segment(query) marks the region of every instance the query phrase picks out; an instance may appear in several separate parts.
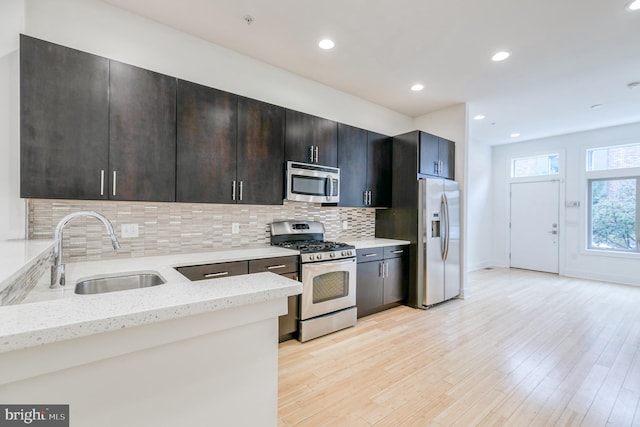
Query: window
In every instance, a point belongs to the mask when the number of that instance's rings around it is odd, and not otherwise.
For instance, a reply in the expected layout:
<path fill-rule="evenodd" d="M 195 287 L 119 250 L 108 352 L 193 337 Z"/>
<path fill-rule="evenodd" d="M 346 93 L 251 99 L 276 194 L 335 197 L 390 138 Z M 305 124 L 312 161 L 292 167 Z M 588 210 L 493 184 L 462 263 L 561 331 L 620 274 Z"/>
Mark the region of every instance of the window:
<path fill-rule="evenodd" d="M 590 149 L 587 150 L 587 171 L 594 171 L 620 169 L 640 167 L 640 144 L 631 144 L 629 145 L 624 145 Z"/>
<path fill-rule="evenodd" d="M 588 248 L 593 249 L 610 250 L 632 252 L 638 252 L 637 239 L 638 223 L 638 191 L 640 178 L 630 178 L 594 179 L 589 181 L 589 235 Z"/>
<path fill-rule="evenodd" d="M 559 173 L 558 164 L 559 154 L 552 154 L 530 157 L 512 159 L 512 166 L 511 177 L 532 177 L 539 176 L 556 175 Z"/>

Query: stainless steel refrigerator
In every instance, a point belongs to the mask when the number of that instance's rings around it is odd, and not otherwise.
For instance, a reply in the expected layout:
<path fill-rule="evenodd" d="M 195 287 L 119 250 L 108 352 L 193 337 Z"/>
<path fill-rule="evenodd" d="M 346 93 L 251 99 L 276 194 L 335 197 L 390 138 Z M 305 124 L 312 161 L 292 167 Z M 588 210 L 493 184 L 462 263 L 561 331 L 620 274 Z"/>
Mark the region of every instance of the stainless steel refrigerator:
<path fill-rule="evenodd" d="M 416 177 L 415 169 L 411 169 L 411 161 L 406 167 L 397 167 L 394 172 L 393 208 L 376 210 L 376 236 L 410 241 L 409 250 L 409 278 L 406 291 L 406 301 L 409 306 L 424 309 L 443 301 L 456 297 L 460 291 L 460 196 L 458 182 L 440 178 Z"/>
<path fill-rule="evenodd" d="M 458 182 L 439 178 L 419 179 L 417 239 L 417 287 L 415 294 L 415 299 L 418 306 L 427 307 L 458 296 L 460 292 L 460 199 Z"/>

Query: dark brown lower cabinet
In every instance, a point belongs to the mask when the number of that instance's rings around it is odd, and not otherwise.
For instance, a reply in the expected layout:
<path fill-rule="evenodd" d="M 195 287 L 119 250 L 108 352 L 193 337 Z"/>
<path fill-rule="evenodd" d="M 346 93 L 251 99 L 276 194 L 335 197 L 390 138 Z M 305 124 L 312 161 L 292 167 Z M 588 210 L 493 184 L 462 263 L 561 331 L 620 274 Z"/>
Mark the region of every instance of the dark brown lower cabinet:
<path fill-rule="evenodd" d="M 358 251 L 356 303 L 359 318 L 399 305 L 406 301 L 408 280 L 408 246 L 389 246 L 382 248 L 362 249 Z"/>
<path fill-rule="evenodd" d="M 176 267 L 176 270 L 192 281 L 202 280 L 234 276 L 253 273 L 266 272 L 271 272 L 295 280 L 299 280 L 299 256 L 286 256 L 243 261 L 216 263 L 190 266 Z M 288 313 L 279 317 L 279 341 L 282 342 L 296 337 L 297 332 L 298 310 L 298 295 L 288 297 Z"/>

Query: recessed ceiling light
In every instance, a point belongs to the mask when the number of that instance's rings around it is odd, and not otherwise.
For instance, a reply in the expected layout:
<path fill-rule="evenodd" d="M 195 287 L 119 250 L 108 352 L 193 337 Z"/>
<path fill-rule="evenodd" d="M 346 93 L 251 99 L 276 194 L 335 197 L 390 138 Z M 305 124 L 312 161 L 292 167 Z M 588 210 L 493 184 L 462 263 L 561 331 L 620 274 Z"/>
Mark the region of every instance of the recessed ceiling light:
<path fill-rule="evenodd" d="M 414 84 L 411 88 L 412 91 L 420 91 L 424 89 L 424 87 L 423 85 L 418 83 L 419 84 Z"/>
<path fill-rule="evenodd" d="M 331 49 L 335 46 L 335 44 L 332 40 L 328 39 L 324 39 L 320 41 L 318 45 L 319 47 L 326 50 Z"/>
<path fill-rule="evenodd" d="M 590 109 L 594 109 L 593 110 L 602 108 L 603 106 L 603 104 L 597 104 L 590 106 Z"/>
<path fill-rule="evenodd" d="M 485 115 L 480 114 L 475 116 L 472 118 L 475 120 L 483 120 L 485 117 Z"/>
<path fill-rule="evenodd" d="M 518 133 L 513 133 L 509 135 L 511 136 L 509 137 L 516 138 L 518 137 L 522 134 Z"/>
<path fill-rule="evenodd" d="M 633 11 L 636 10 L 640 10 L 640 0 L 634 0 L 636 1 L 632 1 L 627 7 L 628 9 Z"/>
<path fill-rule="evenodd" d="M 505 51 L 501 51 L 494 54 L 491 59 L 497 62 L 502 61 L 506 59 L 510 56 L 510 52 Z"/>

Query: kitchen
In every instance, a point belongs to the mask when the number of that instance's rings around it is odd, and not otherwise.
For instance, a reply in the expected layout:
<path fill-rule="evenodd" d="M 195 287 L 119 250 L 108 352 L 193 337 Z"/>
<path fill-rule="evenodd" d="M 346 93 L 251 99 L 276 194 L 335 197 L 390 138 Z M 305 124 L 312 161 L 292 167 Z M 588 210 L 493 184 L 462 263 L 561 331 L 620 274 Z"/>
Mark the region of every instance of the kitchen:
<path fill-rule="evenodd" d="M 363 101 L 355 99 L 294 75 L 275 73 L 272 67 L 238 55 L 101 3 L 67 2 L 53 6 L 45 3 L 29 2 L 27 33 L 69 46 L 186 79 L 254 98 L 266 99 L 273 103 L 312 113 L 317 116 L 337 119 L 364 128 L 391 135 L 418 127 L 456 141 L 456 178 L 464 186 L 467 179 L 467 139 L 466 106 L 460 105 L 430 115 L 422 120 L 425 124 L 418 126 L 404 116 Z M 138 223 L 144 239 L 131 238 L 125 248 L 132 255 L 159 255 L 182 245 L 189 251 L 219 247 L 224 244 L 238 247 L 248 244 L 268 244 L 267 225 L 275 219 L 289 218 L 318 220 L 326 224 L 328 238 L 336 241 L 366 239 L 375 236 L 373 209 L 359 209 L 324 207 L 313 204 L 287 204 L 278 207 L 229 205 L 172 206 L 118 202 L 94 202 L 88 203 L 38 200 L 27 207 L 42 224 L 34 224 L 33 235 L 50 233 L 64 213 L 90 209 L 104 213 L 118 224 Z M 74 260 L 92 260 L 101 256 L 103 241 L 76 236 L 78 247 L 90 247 L 86 253 L 72 249 L 68 252 Z M 22 232 L 20 207 L 12 201 L 12 231 L 17 234 Z M 218 68 L 212 58 L 229 61 L 219 74 L 213 76 L 204 70 Z M 108 27 L 108 22 L 121 22 L 118 32 Z M 309 100 L 300 99 L 293 93 L 308 93 Z M 140 40 L 137 36 L 141 31 L 153 40 Z M 110 257 L 112 251 L 108 245 L 103 256 Z M 18 189 L 14 184 L 10 191 L 13 198 Z M 237 236 L 233 234 L 234 223 L 239 224 Z M 81 40 L 73 34 L 79 33 L 87 35 Z M 102 233 L 92 227 L 90 234 Z M 467 220 L 463 209 L 463 223 Z M 347 230 L 342 229 L 345 220 Z"/>

